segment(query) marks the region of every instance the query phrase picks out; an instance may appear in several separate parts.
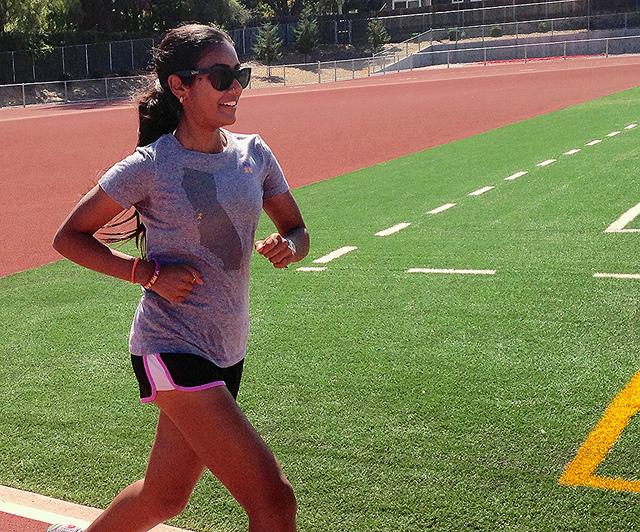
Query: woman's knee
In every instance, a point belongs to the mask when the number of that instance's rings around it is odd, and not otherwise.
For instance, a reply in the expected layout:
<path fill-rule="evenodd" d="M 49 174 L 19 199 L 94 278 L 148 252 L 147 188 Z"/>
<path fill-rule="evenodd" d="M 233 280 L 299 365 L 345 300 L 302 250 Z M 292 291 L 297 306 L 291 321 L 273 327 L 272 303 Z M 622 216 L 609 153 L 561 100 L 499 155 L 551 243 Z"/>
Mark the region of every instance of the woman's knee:
<path fill-rule="evenodd" d="M 263 518 L 266 517 L 287 521 L 295 519 L 297 508 L 297 504 L 295 494 L 293 488 L 285 476 L 282 474 L 276 477 L 271 479 L 260 489 L 256 490 L 255 494 L 256 496 L 246 509 L 249 515 Z"/>
<path fill-rule="evenodd" d="M 175 487 L 163 486 L 155 487 L 146 485 L 143 489 L 147 503 L 147 509 L 156 516 L 164 521 L 180 514 L 185 508 L 189 500 L 191 493 L 191 489 L 187 489 L 183 487 Z"/>

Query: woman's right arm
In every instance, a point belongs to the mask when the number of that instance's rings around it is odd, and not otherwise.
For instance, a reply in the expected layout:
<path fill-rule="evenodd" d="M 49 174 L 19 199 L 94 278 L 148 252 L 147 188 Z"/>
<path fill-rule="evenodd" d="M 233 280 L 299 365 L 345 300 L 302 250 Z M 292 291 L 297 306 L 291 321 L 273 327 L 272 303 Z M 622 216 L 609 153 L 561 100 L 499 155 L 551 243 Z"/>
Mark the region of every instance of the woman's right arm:
<path fill-rule="evenodd" d="M 129 282 L 134 258 L 111 248 L 99 241 L 94 234 L 117 215 L 123 211 L 122 207 L 97 185 L 81 199 L 58 230 L 53 241 L 54 249 L 70 260 L 89 269 L 124 280 Z M 192 289 L 194 284 L 203 284 L 200 274 L 194 268 L 184 265 L 163 266 L 157 282 L 153 285 L 153 290 L 166 299 L 175 303 L 181 303 Z M 154 273 L 155 267 L 153 262 L 140 260 L 135 272 L 134 282 L 138 284 L 146 284 Z"/>

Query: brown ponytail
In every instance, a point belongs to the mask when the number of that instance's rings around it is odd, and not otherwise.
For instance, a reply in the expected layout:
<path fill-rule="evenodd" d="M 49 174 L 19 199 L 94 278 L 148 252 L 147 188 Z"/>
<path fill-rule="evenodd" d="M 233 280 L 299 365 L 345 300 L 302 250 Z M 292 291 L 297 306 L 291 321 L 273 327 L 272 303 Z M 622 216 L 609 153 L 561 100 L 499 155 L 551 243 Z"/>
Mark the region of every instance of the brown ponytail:
<path fill-rule="evenodd" d="M 163 135 L 175 131 L 181 118 L 183 109 L 181 103 L 169 88 L 167 81 L 169 76 L 176 71 L 194 69 L 203 54 L 213 46 L 223 42 L 234 43 L 227 33 L 212 25 L 188 23 L 168 31 L 154 52 L 154 68 L 155 80 L 151 87 L 139 94 L 137 99 L 139 120 L 137 147 L 149 145 L 157 140 Z M 101 234 L 102 239 L 107 243 L 124 242 L 134 238 L 143 258 L 147 256 L 145 233 L 146 229 L 136 209 L 132 214 L 124 213 L 103 228 L 108 230 L 115 229 Z M 184 84 L 190 84 L 192 79 L 183 79 Z M 130 227 L 135 219 L 135 229 Z"/>

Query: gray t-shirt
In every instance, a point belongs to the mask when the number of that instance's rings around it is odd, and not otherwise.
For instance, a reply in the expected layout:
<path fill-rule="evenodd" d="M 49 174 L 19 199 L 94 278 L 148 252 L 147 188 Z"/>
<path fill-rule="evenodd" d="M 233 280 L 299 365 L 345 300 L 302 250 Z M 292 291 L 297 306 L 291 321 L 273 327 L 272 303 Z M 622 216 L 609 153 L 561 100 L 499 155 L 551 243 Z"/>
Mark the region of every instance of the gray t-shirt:
<path fill-rule="evenodd" d="M 228 143 L 223 152 L 216 154 L 201 153 L 184 148 L 174 135 L 166 134 L 148 146 L 137 148 L 135 152 L 109 169 L 99 181 L 101 188 L 125 209 L 135 206 L 146 228 L 148 258 L 157 260 L 162 264 L 188 264 L 202 273 L 204 285 L 195 285 L 191 293 L 181 305 L 171 303 L 152 291 L 144 290 L 132 324 L 129 345 L 132 354 L 141 355 L 163 352 L 187 352 L 203 356 L 221 367 L 229 367 L 245 357 L 248 333 L 249 266 L 257 226 L 264 200 L 286 192 L 289 188 L 278 163 L 270 149 L 258 135 L 240 135 L 224 130 Z"/>

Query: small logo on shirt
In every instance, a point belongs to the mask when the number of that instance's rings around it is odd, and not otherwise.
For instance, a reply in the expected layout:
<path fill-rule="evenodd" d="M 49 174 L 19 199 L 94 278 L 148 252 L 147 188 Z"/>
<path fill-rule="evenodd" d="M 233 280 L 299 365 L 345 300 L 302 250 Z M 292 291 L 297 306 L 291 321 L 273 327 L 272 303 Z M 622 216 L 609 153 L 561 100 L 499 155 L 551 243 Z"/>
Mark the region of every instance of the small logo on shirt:
<path fill-rule="evenodd" d="M 196 219 L 199 223 L 203 218 L 204 214 L 202 212 L 198 212 L 196 218 Z"/>
<path fill-rule="evenodd" d="M 251 174 L 253 173 L 253 169 L 250 165 L 249 163 L 245 163 L 244 165 L 243 163 L 243 169 L 245 174 Z"/>

